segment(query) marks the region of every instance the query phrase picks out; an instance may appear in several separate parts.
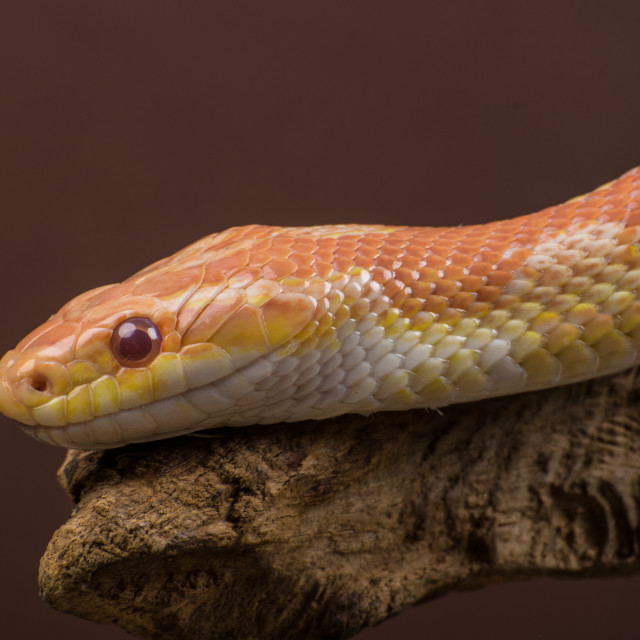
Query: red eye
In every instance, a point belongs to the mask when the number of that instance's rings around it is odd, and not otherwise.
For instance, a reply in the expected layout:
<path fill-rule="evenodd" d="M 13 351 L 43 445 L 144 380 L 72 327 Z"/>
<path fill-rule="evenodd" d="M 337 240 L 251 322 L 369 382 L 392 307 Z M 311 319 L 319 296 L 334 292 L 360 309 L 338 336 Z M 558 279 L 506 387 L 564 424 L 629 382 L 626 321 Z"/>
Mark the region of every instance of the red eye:
<path fill-rule="evenodd" d="M 142 367 L 152 361 L 159 352 L 162 340 L 159 330 L 153 322 L 147 318 L 141 317 L 133 317 L 121 322 L 114 328 L 110 342 L 111 351 L 118 362 L 127 367 Z"/>

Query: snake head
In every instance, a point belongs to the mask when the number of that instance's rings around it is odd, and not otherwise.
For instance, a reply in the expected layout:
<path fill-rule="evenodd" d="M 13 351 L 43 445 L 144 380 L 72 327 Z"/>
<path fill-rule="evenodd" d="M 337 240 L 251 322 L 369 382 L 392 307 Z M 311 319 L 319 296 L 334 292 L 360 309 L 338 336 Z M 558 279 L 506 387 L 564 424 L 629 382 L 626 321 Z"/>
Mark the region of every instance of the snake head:
<path fill-rule="evenodd" d="M 0 360 L 0 412 L 22 423 L 26 432 L 48 443 L 77 448 L 97 448 L 167 437 L 222 422 L 245 385 L 239 372 L 278 349 L 280 356 L 286 355 L 293 337 L 311 323 L 326 283 L 315 286 L 287 272 L 289 265 L 261 251 L 250 252 L 247 246 L 247 236 L 260 237 L 262 227 L 249 227 L 212 235 L 130 277 L 125 282 L 94 289 L 74 298 Z"/>

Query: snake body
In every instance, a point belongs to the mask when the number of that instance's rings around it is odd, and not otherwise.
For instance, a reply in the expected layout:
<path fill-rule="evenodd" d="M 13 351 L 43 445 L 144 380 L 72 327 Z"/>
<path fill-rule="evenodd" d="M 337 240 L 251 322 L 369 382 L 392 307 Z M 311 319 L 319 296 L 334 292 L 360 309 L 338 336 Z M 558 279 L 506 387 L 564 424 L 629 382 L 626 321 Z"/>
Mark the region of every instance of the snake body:
<path fill-rule="evenodd" d="M 640 360 L 640 167 L 588 194 L 528 216 L 480 225 L 441 228 L 367 225 L 292 227 L 245 226 L 210 235 L 119 283 L 89 291 L 72 300 L 0 360 L 0 411 L 22 422 L 26 432 L 45 442 L 72 448 L 103 448 L 162 438 L 217 426 L 237 426 L 325 418 L 351 412 L 429 408 L 564 384 L 622 370 Z"/>

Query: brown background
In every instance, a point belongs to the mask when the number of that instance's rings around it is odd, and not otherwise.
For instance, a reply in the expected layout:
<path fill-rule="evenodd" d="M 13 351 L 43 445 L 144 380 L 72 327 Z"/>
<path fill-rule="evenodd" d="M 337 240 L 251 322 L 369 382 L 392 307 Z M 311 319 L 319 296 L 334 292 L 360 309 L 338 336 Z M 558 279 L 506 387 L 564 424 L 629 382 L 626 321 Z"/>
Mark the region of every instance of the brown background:
<path fill-rule="evenodd" d="M 164 1 L 0 1 L 0 178 L 2 327 L 0 349 L 6 350 L 72 296 L 91 287 L 114 281 L 208 233 L 243 223 L 292 224 L 358 221 L 417 224 L 460 224 L 524 214 L 584 192 L 640 163 L 640 3 L 633 1 L 442 2 L 397 0 L 168 2 Z M 477 637 L 479 629 L 495 638 L 640 638 L 637 608 L 640 578 L 577 582 L 542 580 L 453 595 L 410 610 L 358 639 Z M 0 634 L 8 638 L 114 639 L 131 637 L 114 627 L 101 627 L 52 611 L 37 598 L 37 562 L 52 532 L 67 517 L 71 505 L 53 478 L 64 452 L 30 440 L 9 420 L 0 420 L 1 513 Z"/>

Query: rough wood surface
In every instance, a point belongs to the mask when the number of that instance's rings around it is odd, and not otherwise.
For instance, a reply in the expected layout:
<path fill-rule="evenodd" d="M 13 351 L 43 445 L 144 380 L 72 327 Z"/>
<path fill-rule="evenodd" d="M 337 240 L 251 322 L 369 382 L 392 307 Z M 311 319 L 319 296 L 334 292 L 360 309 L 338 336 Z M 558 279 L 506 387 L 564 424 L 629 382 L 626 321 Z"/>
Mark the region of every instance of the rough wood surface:
<path fill-rule="evenodd" d="M 640 382 L 633 371 L 588 383 L 448 408 L 441 413 L 423 411 L 347 417 L 322 422 L 231 430 L 216 438 L 189 437 L 102 452 L 70 453 L 60 473 L 60 480 L 78 504 L 71 517 L 54 535 L 41 562 L 40 584 L 43 597 L 54 608 L 97 621 L 111 621 L 143 639 L 250 639 L 347 638 L 419 601 L 453 590 L 542 575 L 609 575 L 638 572 L 640 535 Z"/>

